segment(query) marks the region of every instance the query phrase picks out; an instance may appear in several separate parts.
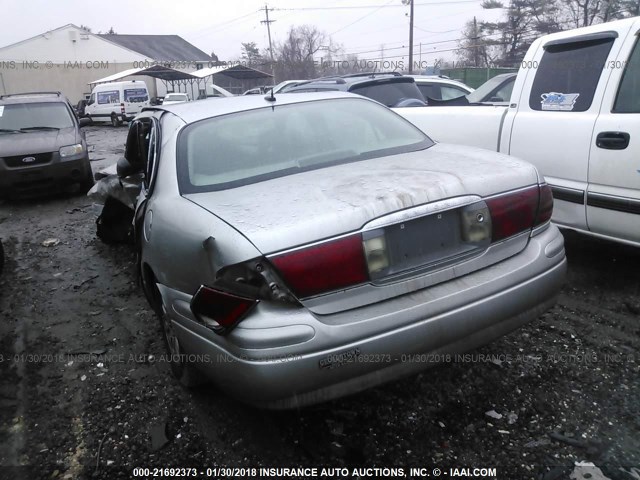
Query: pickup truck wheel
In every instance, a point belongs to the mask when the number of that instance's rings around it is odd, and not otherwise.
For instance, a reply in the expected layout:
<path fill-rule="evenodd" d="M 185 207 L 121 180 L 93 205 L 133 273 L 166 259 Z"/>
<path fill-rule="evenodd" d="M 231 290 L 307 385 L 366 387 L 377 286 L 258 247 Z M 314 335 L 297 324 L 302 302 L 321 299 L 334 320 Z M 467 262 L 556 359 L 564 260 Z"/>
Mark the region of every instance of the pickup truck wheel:
<path fill-rule="evenodd" d="M 112 113 L 111 116 L 111 122 L 113 127 L 118 127 L 121 125 L 121 121 L 115 113 Z"/>
<path fill-rule="evenodd" d="M 206 383 L 204 376 L 189 362 L 187 357 L 184 352 L 176 335 L 174 328 L 170 319 L 164 312 L 160 317 L 166 346 L 170 356 L 169 362 L 173 374 L 183 386 L 191 388 Z"/>

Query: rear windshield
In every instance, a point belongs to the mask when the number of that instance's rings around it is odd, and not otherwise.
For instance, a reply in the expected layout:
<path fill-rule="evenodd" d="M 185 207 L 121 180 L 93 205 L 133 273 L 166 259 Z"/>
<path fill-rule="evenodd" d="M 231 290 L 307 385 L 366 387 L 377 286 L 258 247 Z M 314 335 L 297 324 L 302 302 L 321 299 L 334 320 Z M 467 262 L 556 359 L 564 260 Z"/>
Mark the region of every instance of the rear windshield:
<path fill-rule="evenodd" d="M 395 81 L 391 82 L 375 83 L 362 86 L 355 86 L 349 90 L 350 92 L 359 94 L 377 101 L 389 107 L 399 106 L 404 101 L 408 99 L 415 99 L 424 101 L 424 98 L 414 81 L 406 82 Z"/>
<path fill-rule="evenodd" d="M 434 144 L 429 138 L 409 122 L 382 106 L 365 99 L 345 98 L 308 102 L 256 109 L 203 120 L 186 127 L 179 135 L 177 165 L 181 193 L 193 193 L 227 189 L 309 170 L 423 149 Z"/>
<path fill-rule="evenodd" d="M 65 103 L 59 102 L 54 103 L 47 102 L 45 103 L 35 103 L 11 104 L 0 106 L 0 130 L 18 130 L 26 128 L 39 127 L 47 127 L 59 129 L 73 127 L 74 125 L 69 109 Z"/>

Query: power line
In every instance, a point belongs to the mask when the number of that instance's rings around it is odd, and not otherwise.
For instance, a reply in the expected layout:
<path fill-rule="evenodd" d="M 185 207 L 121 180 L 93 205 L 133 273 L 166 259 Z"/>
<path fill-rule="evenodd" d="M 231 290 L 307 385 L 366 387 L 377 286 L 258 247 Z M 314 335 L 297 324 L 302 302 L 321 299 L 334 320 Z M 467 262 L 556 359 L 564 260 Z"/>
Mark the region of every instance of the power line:
<path fill-rule="evenodd" d="M 477 40 L 498 35 L 502 35 L 510 33 L 518 33 L 522 35 L 525 35 L 538 32 L 534 29 L 526 29 L 518 32 L 518 30 L 510 29 L 508 30 L 503 30 L 475 37 L 473 38 Z M 461 41 L 467 39 L 467 37 L 460 37 L 458 38 L 431 42 L 422 45 L 425 46 Z M 351 52 L 347 52 L 335 55 L 341 57 L 352 55 L 356 55 L 372 53 L 376 53 L 380 50 L 367 50 L 369 51 Z M 408 45 L 404 45 L 399 47 L 386 48 L 386 51 L 408 49 Z M 568 21 L 558 22 L 557 26 L 565 25 L 573 23 L 573 19 Z M 438 51 L 444 52 L 467 48 L 465 47 L 458 47 L 453 49 L 443 50 Z M 389 58 L 396 58 L 406 56 L 405 54 Z M 501 43 L 495 43 L 492 45 L 501 45 Z M 481 46 L 489 46 L 487 45 L 478 45 Z M 417 45 L 415 41 L 413 45 Z"/>
<path fill-rule="evenodd" d="M 219 30 L 227 29 L 229 25 L 236 22 L 247 18 L 260 12 L 262 10 L 256 10 L 226 21 L 219 24 L 212 25 L 203 29 L 197 30 L 192 33 L 197 34 L 201 32 L 207 32 L 200 35 L 189 35 L 193 38 L 199 38 L 207 34 L 213 33 L 221 27 L 226 27 Z M 213 29 L 213 32 L 209 31 Z"/>
<path fill-rule="evenodd" d="M 275 11 L 306 11 L 329 10 L 339 10 L 360 9 L 383 8 L 403 8 L 408 5 L 396 4 L 386 4 L 384 5 L 372 5 L 350 6 L 317 7 L 308 7 L 286 8 L 274 8 Z M 434 2 L 415 3 L 415 6 L 425 6 L 449 4 L 476 3 L 480 0 L 441 0 Z"/>
<path fill-rule="evenodd" d="M 370 12 L 359 18 L 353 22 L 329 34 L 333 35 L 348 28 L 375 13 L 392 3 L 392 2 L 396 0 L 391 0 L 386 4 L 382 5 Z"/>

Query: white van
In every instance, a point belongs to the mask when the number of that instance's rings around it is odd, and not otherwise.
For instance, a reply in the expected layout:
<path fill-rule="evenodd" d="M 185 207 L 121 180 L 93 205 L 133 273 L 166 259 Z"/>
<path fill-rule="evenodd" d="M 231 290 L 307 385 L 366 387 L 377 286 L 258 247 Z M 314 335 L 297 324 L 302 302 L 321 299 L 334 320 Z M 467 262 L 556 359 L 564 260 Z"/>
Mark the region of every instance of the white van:
<path fill-rule="evenodd" d="M 140 80 L 135 81 L 114 82 L 95 85 L 85 109 L 85 115 L 95 123 L 103 122 L 110 123 L 115 127 L 119 126 L 123 122 L 133 119 L 144 107 L 149 106 L 149 93 L 145 82 Z"/>

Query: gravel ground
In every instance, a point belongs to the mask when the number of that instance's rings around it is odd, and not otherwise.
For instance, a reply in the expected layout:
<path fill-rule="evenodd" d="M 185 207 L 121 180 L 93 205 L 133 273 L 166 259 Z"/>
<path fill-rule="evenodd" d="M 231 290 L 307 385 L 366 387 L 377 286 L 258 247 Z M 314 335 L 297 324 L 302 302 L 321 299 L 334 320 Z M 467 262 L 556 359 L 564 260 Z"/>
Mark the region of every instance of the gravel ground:
<path fill-rule="evenodd" d="M 531 324 L 483 348 L 415 376 L 333 402 L 294 411 L 271 412 L 245 407 L 210 386 L 186 391 L 171 377 L 168 365 L 160 359 L 165 352 L 158 321 L 151 312 L 136 281 L 133 253 L 125 246 L 108 246 L 96 239 L 93 209 L 88 198 L 75 196 L 0 203 L 0 232 L 7 258 L 0 287 L 0 478 L 22 479 L 51 478 L 132 478 L 134 467 L 197 467 L 206 479 L 206 467 L 345 467 L 353 479 L 353 467 L 400 467 L 408 477 L 412 467 L 440 468 L 445 476 L 456 476 L 450 468 L 496 467 L 499 479 L 640 479 L 640 250 L 564 232 L 570 271 L 556 307 Z M 94 169 L 106 166 L 122 155 L 125 128 L 91 127 L 87 129 Z M 576 462 L 592 462 L 596 467 L 576 466 Z"/>

